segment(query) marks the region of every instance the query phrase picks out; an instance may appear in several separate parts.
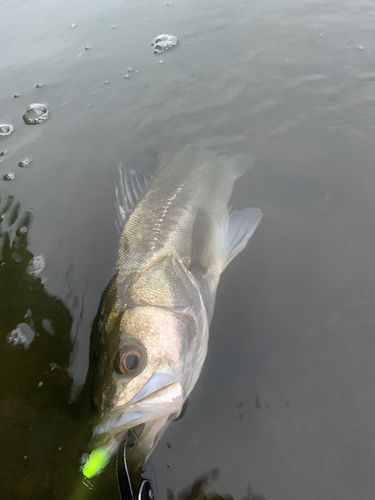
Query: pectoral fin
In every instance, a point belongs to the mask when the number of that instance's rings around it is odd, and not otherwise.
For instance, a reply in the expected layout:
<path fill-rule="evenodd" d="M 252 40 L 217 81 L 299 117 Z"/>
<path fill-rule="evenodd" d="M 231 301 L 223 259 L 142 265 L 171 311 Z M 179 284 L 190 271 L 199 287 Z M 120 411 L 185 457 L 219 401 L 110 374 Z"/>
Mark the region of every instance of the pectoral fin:
<path fill-rule="evenodd" d="M 191 255 L 191 262 L 189 270 L 194 274 L 206 274 L 213 261 L 215 249 L 215 244 L 216 240 L 215 235 L 215 228 L 211 218 L 204 210 L 199 209 L 193 225 Z"/>
<path fill-rule="evenodd" d="M 234 210 L 230 213 L 228 221 L 226 234 L 224 240 L 221 263 L 221 270 L 222 272 L 235 256 L 244 249 L 248 241 L 254 232 L 259 223 L 263 215 L 261 210 L 256 208 L 247 208 L 243 210 Z"/>

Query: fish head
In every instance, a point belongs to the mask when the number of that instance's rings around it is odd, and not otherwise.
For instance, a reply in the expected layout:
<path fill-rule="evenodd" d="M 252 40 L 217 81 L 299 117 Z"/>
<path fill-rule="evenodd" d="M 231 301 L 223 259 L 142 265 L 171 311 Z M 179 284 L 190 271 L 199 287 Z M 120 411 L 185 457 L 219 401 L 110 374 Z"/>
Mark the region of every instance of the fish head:
<path fill-rule="evenodd" d="M 168 308 L 151 305 L 138 305 L 112 314 L 107 321 L 105 334 L 101 336 L 100 354 L 92 394 L 98 415 L 98 421 L 93 430 L 92 448 L 105 448 L 109 454 L 115 453 L 122 440 L 131 432 L 135 437 L 135 445 L 130 457 L 131 468 L 135 470 L 141 468 L 151 453 L 159 438 L 171 420 L 179 415 L 185 400 L 199 375 L 206 353 L 206 342 L 202 342 L 202 326 L 204 322 L 200 303 L 197 308 L 193 306 L 176 308 Z"/>

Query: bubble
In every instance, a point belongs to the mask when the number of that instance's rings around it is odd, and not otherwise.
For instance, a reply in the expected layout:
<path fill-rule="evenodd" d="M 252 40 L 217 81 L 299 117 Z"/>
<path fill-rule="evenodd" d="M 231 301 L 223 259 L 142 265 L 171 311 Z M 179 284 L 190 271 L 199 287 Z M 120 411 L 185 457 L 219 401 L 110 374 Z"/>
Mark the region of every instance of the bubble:
<path fill-rule="evenodd" d="M 14 94 L 14 98 L 19 98 L 21 94 Z"/>
<path fill-rule="evenodd" d="M 8 152 L 5 150 L 0 152 L 0 156 L 3 156 Z"/>
<path fill-rule="evenodd" d="M 38 384 L 39 387 L 42 387 L 43 385 L 43 381 L 40 381 Z"/>
<path fill-rule="evenodd" d="M 88 44 L 86 47 L 85 45 L 85 50 L 90 50 L 91 48 Z"/>
<path fill-rule="evenodd" d="M 3 137 L 11 135 L 11 134 L 14 130 L 14 127 L 10 124 L 0 124 L 0 137 Z"/>
<path fill-rule="evenodd" d="M 113 25 L 112 27 L 111 25 L 111 29 L 117 29 L 117 25 Z"/>
<path fill-rule="evenodd" d="M 22 258 L 21 257 L 18 253 L 14 252 L 11 256 L 11 257 L 14 261 L 18 263 L 21 262 Z"/>
<path fill-rule="evenodd" d="M 32 160 L 28 158 L 27 159 L 20 161 L 18 164 L 19 167 L 24 167 L 28 166 L 31 162 Z"/>
<path fill-rule="evenodd" d="M 92 107 L 93 105 L 94 104 L 90 103 L 89 102 L 88 107 Z"/>
<path fill-rule="evenodd" d="M 37 83 L 35 86 L 35 88 L 41 88 L 45 85 L 42 83 Z"/>
<path fill-rule="evenodd" d="M 23 116 L 24 122 L 27 124 L 38 124 L 42 123 L 47 120 L 49 115 L 49 111 L 46 105 L 37 103 L 35 103 L 28 106 Z"/>
<path fill-rule="evenodd" d="M 172 2 L 168 2 L 167 1 L 166 6 L 173 6 L 173 3 Z"/>
<path fill-rule="evenodd" d="M 151 42 L 151 46 L 154 47 L 154 53 L 157 54 L 165 51 L 177 45 L 179 39 L 175 36 L 166 34 L 162 34 L 157 37 Z"/>
<path fill-rule="evenodd" d="M 73 24 L 69 27 L 74 28 L 76 27 L 76 24 Z"/>
<path fill-rule="evenodd" d="M 13 346 L 22 346 L 26 349 L 29 347 L 35 336 L 35 331 L 26 323 L 21 323 L 16 326 L 16 328 L 9 333 L 6 338 L 6 341 Z"/>
<path fill-rule="evenodd" d="M 128 72 L 132 72 L 133 70 L 133 68 L 128 68 Z"/>
<path fill-rule="evenodd" d="M 42 321 L 42 325 L 45 330 L 51 335 L 54 335 L 54 332 L 51 321 L 47 318 L 43 318 Z M 52 363 L 51 372 L 54 368 L 55 370 L 55 367 Z"/>
<path fill-rule="evenodd" d="M 13 173 L 7 173 L 3 176 L 3 180 L 6 181 L 10 181 L 14 180 L 15 176 L 15 174 Z"/>
<path fill-rule="evenodd" d="M 30 262 L 26 270 L 27 274 L 36 277 L 42 272 L 45 267 L 45 258 L 44 256 L 40 254 L 33 257 L 33 258 Z"/>
<path fill-rule="evenodd" d="M 130 75 L 129 74 L 125 74 L 124 77 L 125 79 L 129 79 L 130 77 Z"/>

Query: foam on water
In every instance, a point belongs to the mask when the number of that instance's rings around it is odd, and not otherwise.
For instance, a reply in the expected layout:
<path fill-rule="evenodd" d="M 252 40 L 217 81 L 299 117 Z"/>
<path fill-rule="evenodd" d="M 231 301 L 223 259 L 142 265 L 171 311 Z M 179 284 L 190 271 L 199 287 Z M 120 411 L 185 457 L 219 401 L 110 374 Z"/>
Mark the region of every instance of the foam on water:
<path fill-rule="evenodd" d="M 0 137 L 3 137 L 11 135 L 14 130 L 14 126 L 10 124 L 0 124 Z"/>
<path fill-rule="evenodd" d="M 158 36 L 151 42 L 151 46 L 154 47 L 154 53 L 157 54 L 163 52 L 172 48 L 178 44 L 178 39 L 176 36 L 172 35 L 164 34 L 162 34 Z"/>
<path fill-rule="evenodd" d="M 24 122 L 27 124 L 38 124 L 42 123 L 48 119 L 49 115 L 49 111 L 46 104 L 35 103 L 28 106 L 23 116 Z"/>

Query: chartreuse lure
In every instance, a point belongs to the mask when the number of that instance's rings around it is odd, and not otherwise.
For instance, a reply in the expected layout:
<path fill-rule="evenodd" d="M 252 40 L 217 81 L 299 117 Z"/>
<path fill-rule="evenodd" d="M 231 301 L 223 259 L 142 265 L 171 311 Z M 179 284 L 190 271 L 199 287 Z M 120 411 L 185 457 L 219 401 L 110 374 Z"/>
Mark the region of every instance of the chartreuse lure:
<path fill-rule="evenodd" d="M 89 458 L 84 467 L 82 472 L 85 477 L 89 479 L 93 477 L 101 471 L 108 463 L 113 453 L 107 449 L 102 448 L 98 448 L 91 453 Z"/>

